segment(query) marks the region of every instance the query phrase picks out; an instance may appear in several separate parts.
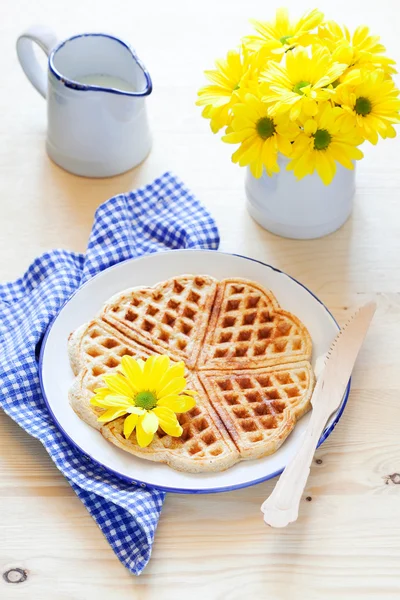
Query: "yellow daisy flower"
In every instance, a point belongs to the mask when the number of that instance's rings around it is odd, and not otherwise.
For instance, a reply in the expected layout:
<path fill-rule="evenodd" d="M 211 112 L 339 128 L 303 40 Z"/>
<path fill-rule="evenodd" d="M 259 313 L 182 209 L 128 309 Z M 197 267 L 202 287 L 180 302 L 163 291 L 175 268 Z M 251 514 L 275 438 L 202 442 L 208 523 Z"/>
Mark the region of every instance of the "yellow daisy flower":
<path fill-rule="evenodd" d="M 363 141 L 351 125 L 347 127 L 342 126 L 339 120 L 343 110 L 339 107 L 332 107 L 330 103 L 326 101 L 315 116 L 304 121 L 303 130 L 293 143 L 291 162 L 288 165 L 287 169 L 293 171 L 295 176 L 300 179 L 316 170 L 325 185 L 329 185 L 336 172 L 336 161 L 349 169 L 353 169 L 353 160 L 360 160 L 364 155 L 356 146 Z"/>
<path fill-rule="evenodd" d="M 357 68 L 365 68 L 372 70 L 378 68 L 382 68 L 387 74 L 396 73 L 394 67 L 395 61 L 383 55 L 386 51 L 385 47 L 379 42 L 380 38 L 377 36 L 372 36 L 368 27 L 364 26 L 357 27 L 352 36 L 346 26 L 340 27 L 335 21 L 328 21 L 320 25 L 318 29 L 318 36 L 313 40 L 327 47 L 332 55 L 333 59 L 341 63 L 345 63 L 350 69 Z"/>
<path fill-rule="evenodd" d="M 289 111 L 290 119 L 294 121 L 300 117 L 302 113 L 308 116 L 316 115 L 318 108 L 318 102 L 329 99 L 334 92 L 330 84 L 336 80 L 344 71 L 347 65 L 334 62 L 327 48 L 321 47 L 314 48 L 310 53 L 304 48 L 300 47 L 286 53 L 285 65 L 271 62 L 261 76 L 261 80 L 265 81 L 268 85 L 268 90 L 263 99 L 266 103 L 274 103 L 271 107 L 271 115 L 282 114 Z"/>
<path fill-rule="evenodd" d="M 250 35 L 243 38 L 243 42 L 248 49 L 258 52 L 261 48 L 266 47 L 271 51 L 277 53 L 277 61 L 287 49 L 301 44 L 303 35 L 309 32 L 320 24 L 323 19 L 323 15 L 319 10 L 315 9 L 305 13 L 298 21 L 290 21 L 287 8 L 280 8 L 276 10 L 275 22 L 263 22 L 256 20 L 250 21 L 259 35 Z"/>
<path fill-rule="evenodd" d="M 185 367 L 183 362 L 172 365 L 168 356 L 151 356 L 145 361 L 137 360 L 127 355 L 122 358 L 119 372 L 102 376 L 106 386 L 95 390 L 95 395 L 91 400 L 91 405 L 105 409 L 97 420 L 103 424 L 125 415 L 124 428 L 124 435 L 127 440 L 136 428 L 136 438 L 140 447 L 147 447 L 151 442 L 155 433 L 159 427 L 170 436 L 177 437 L 181 436 L 183 431 L 178 421 L 175 413 L 183 413 L 192 409 L 196 403 L 193 396 L 197 393 L 186 389 L 186 380 L 183 375 Z"/>
<path fill-rule="evenodd" d="M 400 123 L 400 106 L 399 91 L 392 80 L 386 78 L 383 70 L 369 71 L 358 70 L 354 72 L 350 82 L 337 86 L 334 101 L 344 109 L 339 121 L 344 127 L 355 127 L 361 136 L 376 145 L 379 135 L 384 138 L 397 136 L 392 123 Z"/>
<path fill-rule="evenodd" d="M 230 108 L 238 101 L 237 91 L 243 83 L 251 77 L 252 71 L 249 59 L 249 53 L 242 49 L 240 50 L 232 50 L 228 52 L 226 59 L 215 60 L 216 70 L 205 70 L 205 75 L 213 84 L 205 86 L 198 91 L 198 99 L 196 103 L 199 106 L 204 106 L 202 116 L 210 119 L 210 125 L 213 132 L 216 133 L 222 128 L 230 124 L 231 118 Z"/>
<path fill-rule="evenodd" d="M 232 156 L 232 161 L 242 166 L 249 166 L 253 175 L 257 178 L 261 177 L 264 167 L 270 177 L 274 172 L 279 172 L 279 167 L 277 161 L 278 151 L 287 156 L 291 153 L 291 142 L 299 132 L 299 128 L 286 117 L 271 117 L 268 112 L 267 105 L 253 93 L 242 93 L 242 103 L 236 104 L 233 108 L 233 118 L 229 133 L 221 138 L 227 143 L 240 144 L 240 146 Z"/>

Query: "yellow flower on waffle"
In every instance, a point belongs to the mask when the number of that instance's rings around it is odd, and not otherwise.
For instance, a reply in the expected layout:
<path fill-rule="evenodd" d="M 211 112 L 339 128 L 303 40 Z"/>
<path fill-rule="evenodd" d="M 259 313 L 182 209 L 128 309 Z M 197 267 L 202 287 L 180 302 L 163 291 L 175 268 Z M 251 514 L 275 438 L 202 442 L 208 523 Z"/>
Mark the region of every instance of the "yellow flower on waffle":
<path fill-rule="evenodd" d="M 145 361 L 126 355 L 122 359 L 118 372 L 102 376 L 106 386 L 95 390 L 95 394 L 91 401 L 92 405 L 105 410 L 98 418 L 99 422 L 106 423 L 125 416 L 123 432 L 127 440 L 136 428 L 136 439 L 141 448 L 149 445 L 153 439 L 155 433 L 159 427 L 167 434 L 174 437 L 180 437 L 182 433 L 182 428 L 178 421 L 176 413 L 184 413 L 192 409 L 197 404 L 193 396 L 197 393 L 186 389 L 186 380 L 184 376 L 185 365 L 182 361 L 171 366 L 169 356 L 151 356 Z"/>

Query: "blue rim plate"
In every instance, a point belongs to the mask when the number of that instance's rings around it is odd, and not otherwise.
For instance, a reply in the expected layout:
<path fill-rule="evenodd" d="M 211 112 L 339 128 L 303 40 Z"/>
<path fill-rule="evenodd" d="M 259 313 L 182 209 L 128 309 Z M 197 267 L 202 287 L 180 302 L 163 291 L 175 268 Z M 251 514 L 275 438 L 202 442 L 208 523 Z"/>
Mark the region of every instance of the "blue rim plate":
<path fill-rule="evenodd" d="M 244 461 L 221 473 L 192 474 L 175 471 L 167 466 L 135 457 L 115 447 L 104 439 L 101 435 L 78 418 L 68 404 L 68 390 L 74 378 L 68 362 L 67 339 L 70 332 L 83 323 L 91 320 L 107 299 L 115 293 L 129 287 L 141 285 L 153 285 L 172 276 L 184 273 L 208 274 L 220 279 L 227 277 L 245 277 L 258 282 L 273 291 L 282 306 L 300 318 L 309 329 L 313 342 L 313 364 L 326 353 L 339 328 L 334 318 L 325 305 L 305 286 L 289 275 L 261 261 L 236 254 L 207 250 L 173 250 L 124 261 L 105 270 L 87 282 L 69 298 L 49 327 L 43 340 L 39 364 L 39 377 L 44 399 L 55 422 L 65 437 L 88 458 L 124 480 L 145 487 L 180 493 L 211 493 L 235 490 L 257 484 L 279 475 L 300 444 L 310 417 L 310 413 L 301 419 L 285 442 L 275 454 L 258 460 Z M 329 421 L 319 441 L 320 446 L 332 432 L 344 410 L 350 392 L 350 380 L 340 406 Z"/>

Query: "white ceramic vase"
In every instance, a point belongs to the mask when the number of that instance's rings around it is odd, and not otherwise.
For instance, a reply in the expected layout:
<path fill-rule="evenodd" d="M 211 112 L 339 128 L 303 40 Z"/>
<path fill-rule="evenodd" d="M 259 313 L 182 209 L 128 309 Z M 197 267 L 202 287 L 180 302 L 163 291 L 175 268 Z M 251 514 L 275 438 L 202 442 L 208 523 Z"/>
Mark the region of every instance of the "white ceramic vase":
<path fill-rule="evenodd" d="M 309 239 L 321 237 L 333 232 L 343 225 L 351 213 L 355 188 L 355 170 L 348 170 L 337 163 L 337 172 L 331 183 L 326 187 L 316 172 L 298 181 L 291 171 L 285 170 L 289 160 L 281 155 L 278 161 L 280 168 L 280 172 L 270 177 L 264 172 L 261 178 L 256 179 L 247 168 L 246 185 L 247 207 L 250 214 L 261 226 L 273 233 L 287 238 L 304 239 Z"/>

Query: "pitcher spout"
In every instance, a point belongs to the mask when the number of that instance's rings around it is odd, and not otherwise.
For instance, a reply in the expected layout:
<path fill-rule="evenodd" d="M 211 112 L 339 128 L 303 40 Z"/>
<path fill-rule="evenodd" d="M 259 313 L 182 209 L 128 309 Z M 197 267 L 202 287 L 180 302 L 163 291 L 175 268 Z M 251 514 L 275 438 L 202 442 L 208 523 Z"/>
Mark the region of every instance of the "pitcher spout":
<path fill-rule="evenodd" d="M 108 34 L 100 33 L 90 33 L 77 35 L 59 44 L 50 55 L 49 68 L 53 75 L 66 87 L 79 91 L 91 91 L 108 93 L 134 97 L 141 97 L 148 96 L 152 91 L 152 83 L 150 75 L 142 62 L 130 46 L 118 38 Z M 82 46 L 81 61 L 70 63 L 68 47 L 71 43 Z"/>

